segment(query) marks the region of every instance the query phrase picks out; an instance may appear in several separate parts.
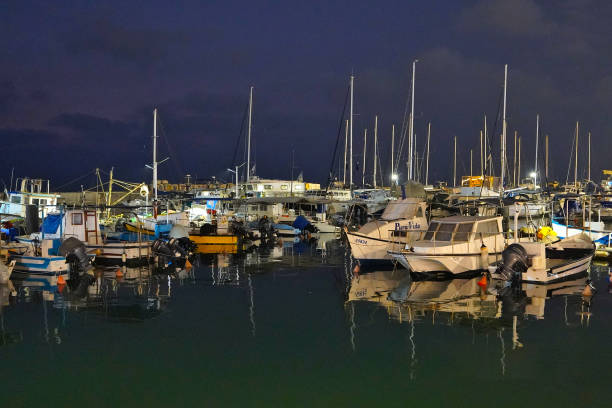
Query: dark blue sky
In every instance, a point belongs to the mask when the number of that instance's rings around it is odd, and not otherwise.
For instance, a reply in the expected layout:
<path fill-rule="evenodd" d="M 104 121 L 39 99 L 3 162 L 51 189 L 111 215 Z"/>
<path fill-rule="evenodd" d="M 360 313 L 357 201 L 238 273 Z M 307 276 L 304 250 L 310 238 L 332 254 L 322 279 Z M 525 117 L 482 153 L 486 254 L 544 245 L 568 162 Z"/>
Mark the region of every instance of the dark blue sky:
<path fill-rule="evenodd" d="M 446 179 L 452 175 L 451 139 L 457 134 L 460 146 L 459 174 L 469 172 L 469 148 L 478 153 L 478 133 L 486 112 L 492 129 L 503 79 L 503 64 L 509 63 L 508 123 L 510 136 L 516 129 L 523 138 L 523 170 L 533 167 L 536 112 L 542 115 L 542 132 L 550 134 L 552 175 L 565 180 L 576 119 L 581 121 L 580 173 L 586 176 L 586 131 L 593 131 L 593 175 L 599 180 L 600 169 L 610 167 L 612 86 L 610 43 L 612 36 L 612 4 L 605 1 L 572 0 L 552 2 L 528 0 L 435 1 L 343 2 L 200 2 L 136 1 L 124 2 L 20 0 L 0 4 L 0 46 L 4 53 L 0 70 L 0 133 L 4 154 L 0 175 L 7 185 L 13 165 L 17 176 L 48 177 L 56 187 L 98 167 L 106 170 L 115 165 L 117 178 L 139 181 L 151 179 L 143 164 L 150 162 L 153 107 L 158 106 L 164 132 L 160 155 L 173 157 L 160 168 L 160 177 L 178 180 L 187 172 L 200 177 L 227 177 L 251 84 L 255 86 L 254 129 L 256 172 L 263 177 L 289 177 L 291 152 L 295 149 L 295 164 L 307 179 L 325 181 L 328 172 L 350 72 L 355 72 L 355 130 L 356 162 L 360 159 L 363 128 L 373 129 L 374 114 L 381 116 L 379 132 L 384 168 L 388 168 L 391 123 L 400 126 L 408 92 L 411 60 L 418 58 L 416 89 L 416 132 L 420 151 L 427 121 L 432 120 L 431 179 Z"/>

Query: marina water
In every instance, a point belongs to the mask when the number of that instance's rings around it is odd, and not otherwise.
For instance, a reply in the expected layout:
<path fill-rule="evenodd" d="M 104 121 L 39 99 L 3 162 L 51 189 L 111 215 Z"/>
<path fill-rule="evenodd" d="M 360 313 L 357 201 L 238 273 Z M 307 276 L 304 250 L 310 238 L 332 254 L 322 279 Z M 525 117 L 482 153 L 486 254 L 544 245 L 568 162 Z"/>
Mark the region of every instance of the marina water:
<path fill-rule="evenodd" d="M 3 407 L 126 406 L 408 406 L 427 407 L 460 406 L 542 406 L 609 407 L 607 370 L 612 364 L 611 335 L 612 295 L 609 291 L 609 266 L 593 265 L 589 274 L 597 291 L 589 300 L 580 295 L 586 279 L 564 285 L 556 292 L 544 290 L 544 297 L 522 293 L 507 301 L 494 296 L 482 300 L 478 292 L 466 289 L 471 283 L 469 279 L 441 282 L 411 282 L 403 270 L 362 269 L 355 274 L 349 251 L 341 241 L 331 239 L 308 243 L 289 242 L 240 254 L 201 254 L 189 271 L 128 270 L 117 280 L 114 270 L 101 270 L 87 300 L 65 299 L 56 287 L 17 286 L 13 297 L 5 286 L 1 290 L 0 381 Z"/>

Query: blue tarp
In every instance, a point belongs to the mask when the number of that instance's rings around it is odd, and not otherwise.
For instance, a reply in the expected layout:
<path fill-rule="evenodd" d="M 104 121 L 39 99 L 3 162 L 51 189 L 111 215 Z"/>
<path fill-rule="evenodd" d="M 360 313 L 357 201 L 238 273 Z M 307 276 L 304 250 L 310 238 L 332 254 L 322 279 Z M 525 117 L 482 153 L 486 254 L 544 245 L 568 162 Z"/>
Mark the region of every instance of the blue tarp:
<path fill-rule="evenodd" d="M 304 216 L 300 215 L 298 216 L 297 216 L 293 223 L 293 227 L 303 231 L 310 223 Z"/>
<path fill-rule="evenodd" d="M 42 230 L 43 234 L 55 234 L 59 232 L 59 227 L 62 221 L 63 214 L 49 214 L 44 218 L 42 226 Z"/>

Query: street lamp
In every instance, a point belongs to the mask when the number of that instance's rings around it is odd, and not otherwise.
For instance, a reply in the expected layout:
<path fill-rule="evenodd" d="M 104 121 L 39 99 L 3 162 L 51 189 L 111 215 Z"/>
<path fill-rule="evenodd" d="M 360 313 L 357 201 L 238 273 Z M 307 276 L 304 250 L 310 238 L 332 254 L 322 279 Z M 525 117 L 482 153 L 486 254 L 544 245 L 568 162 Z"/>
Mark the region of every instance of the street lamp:
<path fill-rule="evenodd" d="M 398 178 L 398 174 L 394 173 L 391 176 L 392 181 L 397 182 Z"/>
<path fill-rule="evenodd" d="M 235 190 L 235 198 L 238 199 L 239 195 L 239 176 L 238 169 L 247 163 L 242 163 L 242 164 L 235 166 L 235 170 L 229 169 L 230 168 L 226 169 L 230 172 L 234 173 L 236 177 Z"/>

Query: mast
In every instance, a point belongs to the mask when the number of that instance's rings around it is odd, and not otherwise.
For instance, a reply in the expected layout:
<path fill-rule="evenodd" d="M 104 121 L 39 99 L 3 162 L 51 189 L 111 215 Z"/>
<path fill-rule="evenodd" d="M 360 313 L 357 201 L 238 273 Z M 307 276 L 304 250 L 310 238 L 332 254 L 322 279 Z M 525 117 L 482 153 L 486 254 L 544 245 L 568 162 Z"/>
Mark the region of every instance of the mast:
<path fill-rule="evenodd" d="M 508 66 L 509 65 L 505 64 L 504 73 L 504 92 L 503 113 L 502 132 L 501 155 L 501 172 L 500 185 L 503 192 L 504 187 L 505 165 L 505 159 L 506 151 L 505 153 L 506 145 L 506 126 L 507 128 L 506 119 L 507 91 L 507 86 Z"/>
<path fill-rule="evenodd" d="M 412 66 L 412 71 L 411 94 L 411 110 L 409 124 L 409 134 L 408 157 L 408 179 L 413 181 L 414 173 L 414 165 L 413 161 L 414 147 L 414 111 L 415 89 L 415 72 L 416 64 L 417 60 L 414 60 Z"/>
<path fill-rule="evenodd" d="M 470 178 L 472 177 L 473 173 L 473 166 L 472 168 L 473 160 L 472 162 L 473 158 L 473 149 L 470 149 Z"/>
<path fill-rule="evenodd" d="M 453 169 L 453 187 L 456 187 L 456 169 L 457 149 L 457 136 L 454 136 L 454 157 L 453 164 L 454 162 Z"/>
<path fill-rule="evenodd" d="M 480 166 L 481 171 L 480 173 L 482 178 L 484 175 L 484 170 L 483 151 L 483 132 L 484 131 L 480 130 Z"/>
<path fill-rule="evenodd" d="M 487 139 L 488 135 L 487 128 L 487 118 L 485 113 L 484 118 L 484 158 L 485 170 L 489 170 L 490 174 L 490 170 L 489 155 L 487 151 Z"/>
<path fill-rule="evenodd" d="M 395 126 L 393 123 L 392 127 L 392 131 L 391 150 L 391 185 L 393 185 L 394 181 L 394 176 L 393 178 L 394 172 L 394 146 L 395 130 Z"/>
<path fill-rule="evenodd" d="M 578 151 L 579 131 L 579 123 L 577 120 L 576 124 L 575 145 L 575 163 L 574 180 L 574 184 L 577 188 L 578 186 L 577 171 L 578 165 L 577 167 L 578 161 Z"/>
<path fill-rule="evenodd" d="M 591 180 L 591 132 L 588 132 L 588 175 L 587 177 L 590 182 Z"/>
<path fill-rule="evenodd" d="M 549 149 L 549 137 L 547 133 L 545 136 L 545 173 L 546 181 L 548 182 L 549 173 L 548 172 L 548 161 L 549 155 L 548 157 Z"/>
<path fill-rule="evenodd" d="M 377 186 L 377 179 L 376 181 L 377 175 L 377 133 L 378 121 L 378 117 L 376 114 L 375 118 L 374 139 L 374 161 L 373 182 L 373 187 L 376 188 Z"/>
<path fill-rule="evenodd" d="M 345 142 L 344 157 L 343 178 L 343 186 L 346 186 L 346 170 L 347 158 L 348 138 L 348 118 L 345 123 Z"/>
<path fill-rule="evenodd" d="M 352 74 L 350 77 L 350 114 L 349 121 L 350 119 L 349 133 L 350 143 L 349 166 L 350 166 L 349 173 L 349 183 L 351 190 L 353 185 L 353 114 L 354 92 L 354 77 Z"/>
<path fill-rule="evenodd" d="M 515 129 L 514 136 L 514 146 L 513 165 L 513 186 L 517 187 L 516 175 L 517 177 L 516 169 L 517 171 L 517 132 Z"/>
<path fill-rule="evenodd" d="M 252 125 L 252 121 L 253 99 L 253 86 L 250 87 L 249 97 L 248 120 L 248 125 L 247 148 L 247 158 L 246 181 L 248 182 L 250 181 L 251 171 L 250 161 L 251 151 L 251 145 Z"/>
<path fill-rule="evenodd" d="M 425 185 L 428 185 L 428 174 L 429 162 L 430 142 L 431 122 L 428 123 L 427 143 L 427 147 L 426 166 L 425 181 Z"/>
<path fill-rule="evenodd" d="M 534 181 L 534 189 L 538 188 L 537 187 L 538 166 L 538 153 L 539 133 L 539 124 L 540 118 L 538 113 L 536 116 L 536 135 L 535 156 L 535 167 L 534 174 L 535 172 Z"/>
<path fill-rule="evenodd" d="M 519 135 L 518 140 L 518 159 L 517 176 L 518 182 L 520 186 L 521 181 L 520 177 L 521 173 L 520 168 L 521 170 L 521 138 Z"/>
<path fill-rule="evenodd" d="M 367 129 L 368 128 L 364 129 L 364 138 L 363 153 L 363 157 L 362 176 L 362 186 L 365 186 L 365 182 L 366 162 L 366 157 L 367 137 Z"/>
<path fill-rule="evenodd" d="M 109 175 L 109 183 L 107 199 L 106 206 L 107 204 L 107 217 L 111 216 L 110 215 L 110 207 L 112 202 L 112 198 L 113 178 L 113 173 L 114 167 L 111 167 Z"/>
<path fill-rule="evenodd" d="M 153 114 L 154 118 L 153 119 L 154 123 L 153 124 L 153 160 L 152 164 L 153 176 L 153 180 L 154 198 L 157 202 L 158 194 L 157 175 L 157 164 L 158 166 L 157 159 L 157 108 L 155 108 Z"/>

